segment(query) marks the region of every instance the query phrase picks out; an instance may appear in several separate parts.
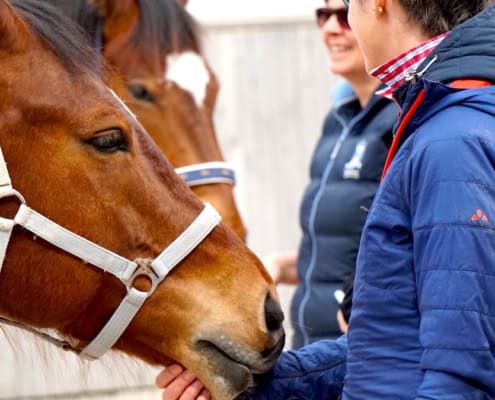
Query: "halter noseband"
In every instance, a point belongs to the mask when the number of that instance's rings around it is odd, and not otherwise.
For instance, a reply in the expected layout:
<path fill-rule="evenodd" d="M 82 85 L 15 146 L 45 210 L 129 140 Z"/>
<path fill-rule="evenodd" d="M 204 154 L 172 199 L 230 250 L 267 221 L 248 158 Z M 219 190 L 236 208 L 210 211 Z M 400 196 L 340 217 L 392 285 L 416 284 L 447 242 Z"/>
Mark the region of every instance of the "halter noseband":
<path fill-rule="evenodd" d="M 67 341 L 59 340 L 48 335 L 41 330 L 37 330 L 2 318 L 0 320 L 12 325 L 26 329 L 39 335 L 62 348 L 73 351 L 88 359 L 97 359 L 114 345 L 134 318 L 147 298 L 151 296 L 159 285 L 177 264 L 181 261 L 199 245 L 220 222 L 221 218 L 217 211 L 210 205 L 206 203 L 203 210 L 189 226 L 156 258 L 152 260 L 140 260 L 130 261 L 66 229 L 28 207 L 22 195 L 13 188 L 3 154 L 0 148 L 0 199 L 13 196 L 17 197 L 21 203 L 15 217 L 11 219 L 0 217 L 0 273 L 14 226 L 19 225 L 61 249 L 104 271 L 117 277 L 127 288 L 127 294 L 110 319 L 94 339 L 84 349 L 77 349 Z M 150 288 L 146 291 L 139 290 L 133 287 L 134 280 L 140 276 L 146 276 L 151 282 Z"/>
<path fill-rule="evenodd" d="M 236 178 L 234 169 L 229 163 L 221 161 L 216 161 L 212 162 L 206 162 L 178 168 L 174 170 L 184 181 L 188 186 L 192 187 L 202 185 L 221 183 L 225 183 L 235 185 Z"/>

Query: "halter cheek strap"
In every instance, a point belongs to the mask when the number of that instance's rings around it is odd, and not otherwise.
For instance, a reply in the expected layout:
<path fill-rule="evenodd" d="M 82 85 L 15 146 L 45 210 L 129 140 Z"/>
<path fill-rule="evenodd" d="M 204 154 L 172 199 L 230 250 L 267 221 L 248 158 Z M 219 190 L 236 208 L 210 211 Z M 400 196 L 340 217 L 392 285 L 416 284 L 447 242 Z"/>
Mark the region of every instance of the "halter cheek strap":
<path fill-rule="evenodd" d="M 186 256 L 194 250 L 220 221 L 220 216 L 211 205 L 207 204 L 204 209 L 190 226 L 152 262 L 149 269 L 140 264 L 125 282 L 129 292 L 113 315 L 94 340 L 82 351 L 82 355 L 91 358 L 98 358 L 113 346 L 137 313 L 144 302 L 156 289 L 177 264 L 181 262 Z M 132 285 L 133 281 L 140 276 L 147 276 L 151 282 L 151 288 L 146 292 L 135 289 Z"/>
<path fill-rule="evenodd" d="M 220 183 L 225 183 L 235 185 L 236 180 L 234 168 L 229 163 L 221 161 L 217 161 L 213 162 L 209 162 L 196 164 L 175 169 L 176 173 L 191 187 L 195 186 Z"/>
<path fill-rule="evenodd" d="M 89 359 L 97 359 L 115 344 L 136 315 L 147 298 L 152 295 L 158 286 L 166 277 L 174 267 L 199 245 L 220 222 L 221 217 L 211 205 L 207 204 L 199 215 L 184 232 L 180 235 L 155 259 L 148 263 L 139 260 L 131 261 L 112 252 L 66 229 L 27 206 L 23 196 L 12 187 L 11 181 L 3 155 L 0 148 L 0 199 L 13 196 L 17 197 L 21 204 L 13 220 L 0 217 L 0 273 L 14 226 L 19 225 L 45 240 L 53 245 L 118 278 L 127 287 L 127 294 L 115 312 L 97 336 L 82 350 L 75 349 L 67 342 L 51 338 L 47 339 L 63 348 L 72 350 Z M 133 287 L 134 280 L 141 276 L 145 276 L 150 280 L 151 284 L 149 291 L 142 291 Z M 7 323 L 25 328 L 18 324 L 7 320 Z M 42 337 L 47 338 L 46 334 L 41 332 Z M 32 327 L 26 329 L 33 331 Z"/>

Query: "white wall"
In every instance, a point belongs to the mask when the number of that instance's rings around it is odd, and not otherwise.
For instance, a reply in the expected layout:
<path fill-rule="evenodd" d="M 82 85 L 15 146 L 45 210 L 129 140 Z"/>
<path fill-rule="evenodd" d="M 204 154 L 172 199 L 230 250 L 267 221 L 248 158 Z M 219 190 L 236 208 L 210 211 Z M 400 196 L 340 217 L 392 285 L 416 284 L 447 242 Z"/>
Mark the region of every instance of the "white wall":
<path fill-rule="evenodd" d="M 187 7 L 190 12 L 197 18 L 204 23 L 211 23 L 212 21 L 252 19 L 261 19 L 269 17 L 285 18 L 290 17 L 312 17 L 314 8 L 323 5 L 323 0 L 223 0 L 189 0 Z"/>

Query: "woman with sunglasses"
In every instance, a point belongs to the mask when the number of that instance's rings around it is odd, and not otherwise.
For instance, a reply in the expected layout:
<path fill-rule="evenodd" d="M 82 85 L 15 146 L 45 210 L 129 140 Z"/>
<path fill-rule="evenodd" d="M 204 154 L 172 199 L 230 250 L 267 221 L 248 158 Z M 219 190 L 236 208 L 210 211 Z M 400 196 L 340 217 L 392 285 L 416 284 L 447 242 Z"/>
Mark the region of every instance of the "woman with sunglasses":
<path fill-rule="evenodd" d="M 338 395 L 339 386 L 343 386 L 343 400 L 364 399 L 368 400 L 495 399 L 495 265 L 493 253 L 495 224 L 495 6 L 482 10 L 495 0 L 349 0 L 349 20 L 364 55 L 368 71 L 383 80 L 402 109 L 399 123 L 385 167 L 383 179 L 364 228 L 357 264 L 352 313 L 348 337 L 317 342 L 298 350 L 283 353 L 269 377 L 252 396 L 256 399 L 333 399 Z"/>

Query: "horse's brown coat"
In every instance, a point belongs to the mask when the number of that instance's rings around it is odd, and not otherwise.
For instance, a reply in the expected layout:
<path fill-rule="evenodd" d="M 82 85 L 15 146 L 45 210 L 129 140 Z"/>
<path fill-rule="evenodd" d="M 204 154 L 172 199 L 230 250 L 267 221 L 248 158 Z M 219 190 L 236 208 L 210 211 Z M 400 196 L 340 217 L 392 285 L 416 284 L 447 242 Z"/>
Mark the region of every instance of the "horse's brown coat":
<path fill-rule="evenodd" d="M 205 65 L 208 71 L 210 78 L 204 103 L 200 105 L 196 104 L 188 92 L 174 83 L 164 79 L 166 72 L 166 56 L 171 54 L 191 51 L 202 57 L 197 35 L 191 33 L 180 39 L 178 32 L 166 50 L 160 48 L 158 41 L 148 40 L 146 46 L 133 39 L 140 28 L 150 23 L 142 12 L 139 0 L 94 0 L 103 18 L 103 54 L 105 59 L 123 79 L 125 86 L 138 85 L 152 95 L 154 102 L 148 102 L 137 99 L 125 88 L 114 81 L 110 83 L 125 100 L 174 167 L 179 167 L 211 161 L 222 161 L 223 157 L 216 136 L 213 120 L 213 113 L 219 88 L 218 80 L 205 60 Z M 232 228 L 241 238 L 245 238 L 246 231 L 236 206 L 231 185 L 225 184 L 214 184 L 195 187 L 191 189 L 203 200 L 212 203 L 221 214 L 226 225 Z M 157 0 L 174 4 L 175 0 Z M 181 27 L 186 30 L 191 28 Z"/>

